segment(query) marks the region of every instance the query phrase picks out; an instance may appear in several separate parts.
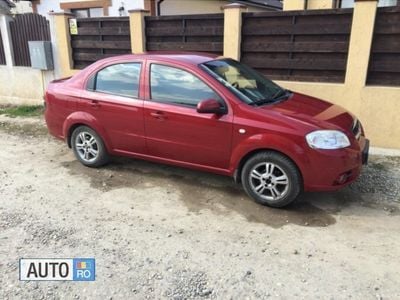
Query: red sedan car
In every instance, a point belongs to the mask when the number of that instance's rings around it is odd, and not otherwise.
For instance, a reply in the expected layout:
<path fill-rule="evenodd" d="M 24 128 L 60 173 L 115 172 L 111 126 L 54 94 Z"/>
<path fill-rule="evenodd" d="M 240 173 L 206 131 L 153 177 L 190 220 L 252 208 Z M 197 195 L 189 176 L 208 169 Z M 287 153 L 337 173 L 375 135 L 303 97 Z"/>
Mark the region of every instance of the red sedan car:
<path fill-rule="evenodd" d="M 254 70 L 234 60 L 205 54 L 166 54 L 148 53 L 140 55 L 127 55 L 105 59 L 97 62 L 70 78 L 53 81 L 46 91 L 46 121 L 50 133 L 64 140 L 73 150 L 77 159 L 86 166 L 98 167 L 107 163 L 111 155 L 123 155 L 231 176 L 242 184 L 248 195 L 261 204 L 279 207 L 289 204 L 303 191 L 325 191 L 336 190 L 352 182 L 359 176 L 362 164 L 367 162 L 369 144 L 359 120 L 342 108 L 322 100 L 283 89 Z"/>

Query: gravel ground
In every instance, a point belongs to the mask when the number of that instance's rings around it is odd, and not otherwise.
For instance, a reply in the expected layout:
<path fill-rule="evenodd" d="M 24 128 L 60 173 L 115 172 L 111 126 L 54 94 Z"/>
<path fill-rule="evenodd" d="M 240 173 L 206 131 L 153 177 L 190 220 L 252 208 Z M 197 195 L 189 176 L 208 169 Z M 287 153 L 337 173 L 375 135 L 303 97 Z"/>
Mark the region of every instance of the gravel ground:
<path fill-rule="evenodd" d="M 302 196 L 300 201 L 286 209 L 279 210 L 260 206 L 248 199 L 240 187 L 236 186 L 229 178 L 125 158 L 115 158 L 109 166 L 98 170 L 86 168 L 76 162 L 71 152 L 63 143 L 48 136 L 42 120 L 37 118 L 8 118 L 0 115 L 0 299 L 225 299 L 293 299 L 400 299 L 400 158 L 372 157 L 359 180 L 351 186 L 335 193 L 309 193 Z M 94 257 L 96 261 L 96 282 L 19 282 L 18 277 L 18 259 L 22 257 Z"/>

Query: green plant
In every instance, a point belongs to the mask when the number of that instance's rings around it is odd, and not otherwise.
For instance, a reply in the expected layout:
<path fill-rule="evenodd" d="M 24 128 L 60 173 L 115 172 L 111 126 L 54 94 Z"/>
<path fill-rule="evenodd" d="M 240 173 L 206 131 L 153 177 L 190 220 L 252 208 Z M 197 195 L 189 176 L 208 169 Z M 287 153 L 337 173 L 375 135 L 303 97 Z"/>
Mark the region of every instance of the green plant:
<path fill-rule="evenodd" d="M 29 117 L 38 116 L 42 115 L 44 111 L 44 107 L 41 105 L 23 105 L 19 106 L 8 106 L 0 107 L 0 114 L 1 114 L 12 117 Z"/>

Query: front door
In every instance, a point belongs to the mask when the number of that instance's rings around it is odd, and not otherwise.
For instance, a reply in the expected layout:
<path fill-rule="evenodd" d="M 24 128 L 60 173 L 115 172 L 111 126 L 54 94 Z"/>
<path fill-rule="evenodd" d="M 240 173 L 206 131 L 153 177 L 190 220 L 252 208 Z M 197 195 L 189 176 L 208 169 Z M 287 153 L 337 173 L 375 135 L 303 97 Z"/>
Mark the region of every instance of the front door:
<path fill-rule="evenodd" d="M 149 68 L 149 98 L 144 103 L 144 114 L 146 141 L 148 149 L 150 155 L 172 160 L 221 169 L 228 169 L 230 160 L 232 131 L 232 111 L 220 116 L 213 114 L 201 114 L 196 111 L 197 102 L 207 99 L 216 99 L 226 106 L 221 97 L 208 85 L 188 70 L 164 64 L 150 63 Z"/>

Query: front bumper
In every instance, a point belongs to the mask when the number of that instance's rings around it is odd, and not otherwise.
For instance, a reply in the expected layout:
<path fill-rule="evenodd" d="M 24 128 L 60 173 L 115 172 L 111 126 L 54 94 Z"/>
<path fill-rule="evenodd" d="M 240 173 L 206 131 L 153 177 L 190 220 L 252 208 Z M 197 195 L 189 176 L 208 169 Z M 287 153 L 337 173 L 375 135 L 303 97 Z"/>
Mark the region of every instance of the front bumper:
<path fill-rule="evenodd" d="M 369 153 L 369 140 L 365 139 L 365 137 L 361 136 L 358 141 L 354 143 L 351 147 L 337 150 L 313 150 L 309 155 L 309 162 L 310 166 L 303 175 L 304 179 L 304 189 L 307 191 L 332 191 L 340 189 L 356 180 L 361 173 L 362 165 L 367 164 Z"/>

